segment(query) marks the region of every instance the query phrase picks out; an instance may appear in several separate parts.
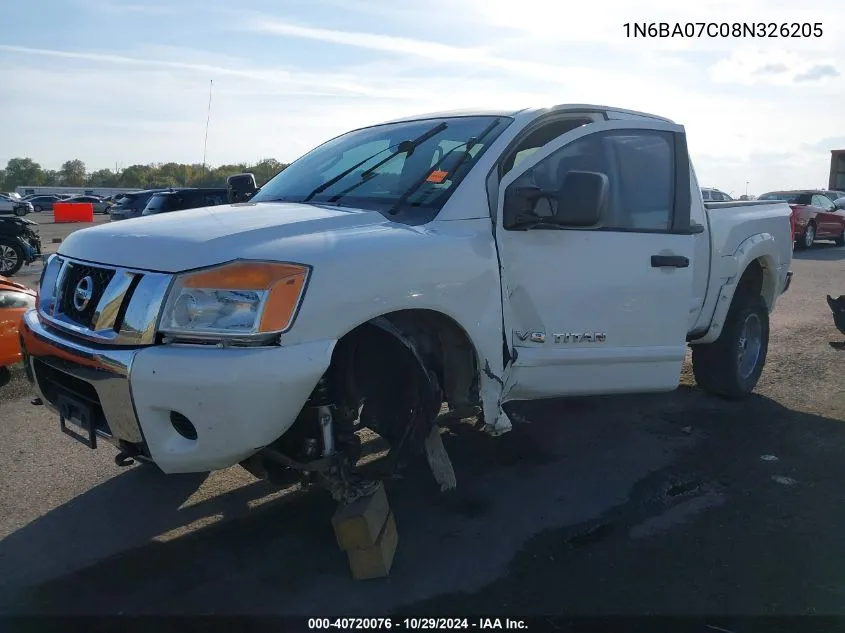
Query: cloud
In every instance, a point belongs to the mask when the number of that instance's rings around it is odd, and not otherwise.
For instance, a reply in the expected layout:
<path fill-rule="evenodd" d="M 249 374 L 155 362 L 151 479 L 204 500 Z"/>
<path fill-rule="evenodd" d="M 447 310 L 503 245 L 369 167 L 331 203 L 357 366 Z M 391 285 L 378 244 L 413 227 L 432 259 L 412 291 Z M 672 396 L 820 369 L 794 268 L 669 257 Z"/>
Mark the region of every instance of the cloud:
<path fill-rule="evenodd" d="M 840 75 L 836 68 L 832 59 L 824 59 L 815 54 L 783 49 L 773 50 L 757 46 L 737 48 L 728 55 L 720 59 L 708 68 L 708 74 L 713 82 L 723 84 L 733 84 L 746 86 L 765 85 L 786 87 L 798 82 L 812 80 L 833 82 L 830 87 L 836 90 L 842 90 L 842 81 L 835 82 Z"/>
<path fill-rule="evenodd" d="M 781 63 L 769 63 L 771 64 L 766 64 L 751 72 L 756 75 L 761 75 L 772 74 L 779 75 L 787 72 L 788 68 L 785 64 Z"/>
<path fill-rule="evenodd" d="M 153 17 L 160 16 L 174 15 L 183 11 L 188 0 L 183 0 L 179 3 L 165 4 L 160 4 L 153 0 L 148 0 L 144 3 L 121 0 L 75 0 L 79 11 L 86 11 L 96 14 L 106 14 L 119 15 L 126 14 L 140 16 L 149 16 Z"/>
<path fill-rule="evenodd" d="M 0 45 L 0 51 L 101 64 L 167 69 L 175 71 L 184 71 L 210 78 L 226 77 L 245 80 L 265 86 L 266 90 L 272 91 L 272 87 L 285 86 L 306 91 L 319 89 L 318 93 L 327 96 L 334 94 L 339 95 L 364 95 L 386 99 L 399 98 L 412 98 L 414 95 L 404 95 L 400 92 L 392 91 L 386 86 L 379 90 L 369 89 L 354 78 L 340 74 L 322 73 L 300 73 L 278 68 L 263 69 L 215 65 L 206 63 L 190 62 L 96 52 L 69 51 L 9 45 Z M 174 57 L 179 58 L 183 56 L 178 47 L 165 47 Z M 192 52 L 196 57 L 197 51 Z"/>
<path fill-rule="evenodd" d="M 828 77 L 836 77 L 840 76 L 840 72 L 831 64 L 823 64 L 821 65 L 814 65 L 806 71 L 795 75 L 794 80 L 796 82 L 804 82 L 822 79 Z"/>

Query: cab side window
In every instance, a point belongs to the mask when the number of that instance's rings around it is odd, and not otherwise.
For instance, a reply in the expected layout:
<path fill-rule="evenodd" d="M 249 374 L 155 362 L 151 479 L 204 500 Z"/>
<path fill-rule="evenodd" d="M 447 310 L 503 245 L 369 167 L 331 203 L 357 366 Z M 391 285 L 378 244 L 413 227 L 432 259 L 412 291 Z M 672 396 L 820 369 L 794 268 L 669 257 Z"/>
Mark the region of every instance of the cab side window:
<path fill-rule="evenodd" d="M 564 179 L 570 171 L 598 172 L 607 176 L 609 184 L 609 205 L 601 230 L 664 232 L 671 230 L 674 211 L 675 158 L 672 134 L 658 131 L 625 130 L 593 134 L 574 141 L 549 156 L 517 178 L 509 187 L 536 187 L 548 192 L 557 192 L 561 187 Z M 559 215 L 565 224 L 565 209 L 557 210 L 555 201 L 544 198 L 535 210 L 538 215 L 551 216 Z"/>
<path fill-rule="evenodd" d="M 501 172 L 502 177 L 522 161 L 553 140 L 572 130 L 587 124 L 592 123 L 592 119 L 586 118 L 569 118 L 546 123 L 523 138 L 516 147 L 509 152 L 502 163 Z"/>

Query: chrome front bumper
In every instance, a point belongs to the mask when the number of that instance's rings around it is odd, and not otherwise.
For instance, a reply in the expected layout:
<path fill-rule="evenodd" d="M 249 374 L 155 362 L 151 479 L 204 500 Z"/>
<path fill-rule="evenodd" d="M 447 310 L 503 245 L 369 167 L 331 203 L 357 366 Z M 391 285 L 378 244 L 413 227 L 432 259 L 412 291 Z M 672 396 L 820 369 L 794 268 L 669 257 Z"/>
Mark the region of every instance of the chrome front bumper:
<path fill-rule="evenodd" d="M 125 442 L 135 445 L 146 455 L 145 441 L 135 410 L 129 380 L 130 371 L 136 353 L 135 349 L 103 349 L 71 341 L 56 334 L 54 330 L 41 322 L 36 310 L 29 310 L 23 317 L 20 329 L 20 341 L 27 377 L 46 406 L 58 413 L 57 398 L 64 393 L 85 401 L 96 414 L 96 435 L 117 446 Z"/>

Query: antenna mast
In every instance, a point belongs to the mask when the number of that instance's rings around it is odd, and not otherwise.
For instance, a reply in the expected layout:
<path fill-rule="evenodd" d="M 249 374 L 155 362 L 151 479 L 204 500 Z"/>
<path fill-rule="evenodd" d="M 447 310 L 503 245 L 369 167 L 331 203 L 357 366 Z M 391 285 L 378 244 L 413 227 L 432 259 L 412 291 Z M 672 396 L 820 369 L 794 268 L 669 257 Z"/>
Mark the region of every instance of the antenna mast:
<path fill-rule="evenodd" d="M 211 110 L 212 96 L 213 79 L 210 80 L 209 95 L 207 117 L 205 132 L 202 167 L 202 179 L 203 181 L 205 176 L 206 162 L 207 143 L 208 137 L 208 131 L 209 127 Z"/>

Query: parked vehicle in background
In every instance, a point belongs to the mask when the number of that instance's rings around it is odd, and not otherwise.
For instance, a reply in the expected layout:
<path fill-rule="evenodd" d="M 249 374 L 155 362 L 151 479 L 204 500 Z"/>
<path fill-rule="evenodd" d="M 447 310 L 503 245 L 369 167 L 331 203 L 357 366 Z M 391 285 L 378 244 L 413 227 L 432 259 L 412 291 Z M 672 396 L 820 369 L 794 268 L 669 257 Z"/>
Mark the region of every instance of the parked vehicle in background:
<path fill-rule="evenodd" d="M 714 188 L 702 188 L 701 191 L 704 202 L 718 202 L 733 201 L 732 197 L 726 193 Z"/>
<path fill-rule="evenodd" d="M 54 203 L 62 200 L 56 195 L 37 195 L 33 196 L 27 196 L 25 201 L 33 205 L 33 209 L 35 212 L 52 211 Z"/>
<path fill-rule="evenodd" d="M 11 276 L 18 272 L 23 265 L 29 265 L 41 256 L 41 242 L 36 223 L 26 218 L 16 217 L 0 217 L 0 275 Z"/>
<path fill-rule="evenodd" d="M 817 239 L 833 240 L 837 247 L 845 245 L 845 211 L 838 209 L 826 194 L 824 190 L 798 190 L 769 192 L 759 196 L 757 200 L 783 201 L 790 205 L 794 226 L 794 237 L 797 249 L 809 249 Z"/>
<path fill-rule="evenodd" d="M 832 201 L 836 207 L 837 200 L 845 198 L 845 191 L 840 191 L 820 190 L 822 193 Z"/>
<path fill-rule="evenodd" d="M 168 191 L 156 192 L 150 199 L 142 212 L 142 216 L 146 216 L 201 207 L 208 207 L 227 204 L 227 188 L 181 188 Z"/>
<path fill-rule="evenodd" d="M 92 204 L 94 213 L 104 214 L 108 212 L 110 205 L 101 198 L 94 196 L 75 196 L 63 201 L 69 203 L 88 203 Z"/>
<path fill-rule="evenodd" d="M 2 192 L 1 194 L 0 192 L 0 197 L 5 198 L 16 201 L 21 201 L 22 199 L 20 195 L 16 192 Z"/>
<path fill-rule="evenodd" d="M 9 367 L 22 360 L 19 334 L 19 326 L 22 316 L 26 311 L 35 307 L 37 292 L 4 276 L 0 275 L 0 388 L 10 381 Z"/>
<path fill-rule="evenodd" d="M 33 211 L 34 207 L 30 202 L 7 198 L 0 198 L 0 214 L 12 214 L 16 216 L 24 216 Z"/>
<path fill-rule="evenodd" d="M 513 427 L 503 403 L 566 396 L 669 391 L 678 386 L 689 342 L 697 386 L 725 398 L 740 399 L 754 390 L 766 362 L 770 314 L 791 280 L 790 207 L 780 202 L 704 203 L 689 159 L 684 128 L 664 118 L 599 106 L 566 105 L 558 107 L 417 116 L 351 131 L 317 147 L 278 174 L 244 202 L 147 217 L 126 225 L 104 224 L 72 232 L 44 266 L 38 309 L 26 312 L 21 330 L 30 379 L 46 404 L 93 449 L 101 439 L 119 446 L 120 458 L 149 459 L 166 473 L 203 472 L 243 464 L 252 471 L 316 471 L 337 500 L 347 502 L 361 494 L 354 468 L 361 452 L 355 428 L 372 428 L 389 443 L 396 464 L 434 444 L 442 402 L 459 418 L 482 414 L 486 431 L 498 437 Z"/>
<path fill-rule="evenodd" d="M 126 193 L 109 208 L 110 221 L 117 221 L 139 217 L 152 195 L 165 189 L 152 189 L 136 192 Z"/>

